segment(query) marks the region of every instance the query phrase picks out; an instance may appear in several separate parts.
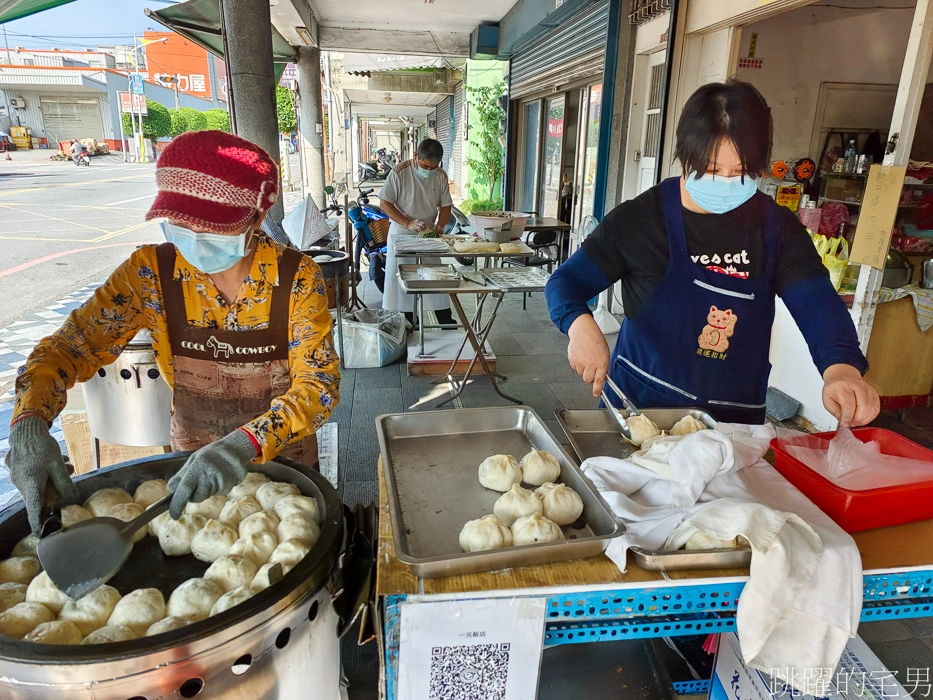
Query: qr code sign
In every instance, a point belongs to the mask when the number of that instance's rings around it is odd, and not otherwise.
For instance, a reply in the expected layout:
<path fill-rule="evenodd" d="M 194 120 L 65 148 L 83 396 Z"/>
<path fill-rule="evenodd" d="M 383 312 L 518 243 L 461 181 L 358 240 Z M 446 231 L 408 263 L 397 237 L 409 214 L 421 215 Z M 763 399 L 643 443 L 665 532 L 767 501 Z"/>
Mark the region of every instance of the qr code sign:
<path fill-rule="evenodd" d="M 429 693 L 429 700 L 504 700 L 506 696 L 510 644 L 486 644 L 433 647 L 432 652 Z"/>

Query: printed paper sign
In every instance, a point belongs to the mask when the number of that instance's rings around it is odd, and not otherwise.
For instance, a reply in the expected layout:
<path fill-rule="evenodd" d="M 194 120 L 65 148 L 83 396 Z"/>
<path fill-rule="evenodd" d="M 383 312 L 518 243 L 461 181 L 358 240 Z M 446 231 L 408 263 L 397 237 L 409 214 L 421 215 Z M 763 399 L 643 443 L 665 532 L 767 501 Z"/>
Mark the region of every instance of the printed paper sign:
<path fill-rule="evenodd" d="M 400 637 L 398 687 L 397 697 L 401 700 L 458 700 L 462 698 L 482 698 L 486 700 L 532 700 L 536 699 L 544 630 L 546 598 L 502 598 L 498 599 L 403 603 L 400 612 Z"/>
<path fill-rule="evenodd" d="M 877 269 L 883 269 L 890 243 L 906 171 L 904 166 L 896 166 L 872 165 L 866 184 L 850 259 L 850 263 L 866 264 Z"/>

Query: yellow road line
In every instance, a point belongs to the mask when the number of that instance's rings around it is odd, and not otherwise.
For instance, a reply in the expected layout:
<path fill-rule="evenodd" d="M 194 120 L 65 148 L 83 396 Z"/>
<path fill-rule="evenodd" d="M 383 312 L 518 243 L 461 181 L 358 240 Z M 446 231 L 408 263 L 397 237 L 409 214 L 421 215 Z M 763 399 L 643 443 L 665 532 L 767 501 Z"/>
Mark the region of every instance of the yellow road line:
<path fill-rule="evenodd" d="M 81 186 L 92 184 L 97 184 L 107 182 L 114 182 L 132 179 L 144 178 L 153 178 L 153 173 L 147 173 L 134 176 L 107 178 L 98 180 L 78 182 L 52 186 L 42 187 L 25 188 L 16 190 L 0 191 L 0 196 L 4 196 L 29 192 L 53 190 L 63 188 Z"/>
<path fill-rule="evenodd" d="M 36 212 L 29 211 L 25 213 L 51 220 L 90 230 L 91 230 L 106 234 L 111 232 L 98 227 L 91 226 L 77 222 Z M 0 204 L 0 208 L 6 205 Z"/>
<path fill-rule="evenodd" d="M 21 236 L 12 236 L 0 235 L 0 239 L 7 240 L 36 241 L 65 242 L 90 243 L 89 239 L 60 238 L 41 237 Z"/>
<path fill-rule="evenodd" d="M 145 222 L 130 226 L 118 231 L 111 232 L 103 236 L 94 239 L 90 239 L 89 242 L 96 243 L 108 240 L 142 228 L 152 223 L 148 221 L 143 221 Z"/>

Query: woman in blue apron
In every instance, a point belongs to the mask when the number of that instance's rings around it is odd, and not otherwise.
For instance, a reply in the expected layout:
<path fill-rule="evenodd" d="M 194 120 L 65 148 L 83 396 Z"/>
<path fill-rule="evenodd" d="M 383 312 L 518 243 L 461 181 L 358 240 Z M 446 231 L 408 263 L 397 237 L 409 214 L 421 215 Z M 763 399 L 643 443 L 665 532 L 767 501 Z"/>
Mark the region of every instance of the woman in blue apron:
<path fill-rule="evenodd" d="M 612 210 L 572 257 L 551 276 L 546 293 L 551 318 L 570 338 L 568 353 L 570 363 L 599 397 L 607 373 L 639 407 L 702 407 L 722 422 L 763 423 L 770 368 L 769 355 L 776 294 L 781 296 L 802 333 L 824 381 L 823 404 L 843 425 L 863 425 L 874 419 L 879 410 L 879 394 L 862 378 L 867 368 L 850 314 L 834 289 L 807 232 L 793 213 L 757 191 L 757 175 L 766 170 L 770 159 L 772 125 L 770 109 L 756 89 L 745 82 L 704 85 L 688 100 L 678 126 L 675 154 L 686 175 L 667 180 Z M 612 354 L 591 314 L 586 301 L 621 281 L 625 320 Z"/>

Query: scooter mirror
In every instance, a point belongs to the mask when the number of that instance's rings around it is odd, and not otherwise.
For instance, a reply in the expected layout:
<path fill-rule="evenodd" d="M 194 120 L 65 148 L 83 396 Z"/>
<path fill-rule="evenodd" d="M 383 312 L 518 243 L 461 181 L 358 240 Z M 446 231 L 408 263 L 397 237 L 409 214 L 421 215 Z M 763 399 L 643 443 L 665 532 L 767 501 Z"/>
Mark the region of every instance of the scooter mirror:
<path fill-rule="evenodd" d="M 332 186 L 325 186 L 324 190 L 325 194 L 330 195 L 334 194 L 335 190 Z"/>

